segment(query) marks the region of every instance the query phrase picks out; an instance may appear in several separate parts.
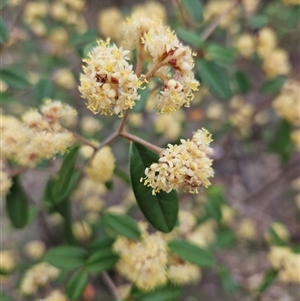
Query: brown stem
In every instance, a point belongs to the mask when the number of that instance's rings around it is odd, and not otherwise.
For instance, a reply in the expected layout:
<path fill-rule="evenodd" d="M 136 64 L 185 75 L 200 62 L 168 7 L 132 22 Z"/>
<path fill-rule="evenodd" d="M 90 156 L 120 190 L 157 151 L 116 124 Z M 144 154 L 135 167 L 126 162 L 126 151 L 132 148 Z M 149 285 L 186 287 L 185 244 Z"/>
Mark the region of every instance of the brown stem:
<path fill-rule="evenodd" d="M 12 31 L 16 25 L 16 24 L 21 16 L 25 8 L 26 4 L 28 1 L 29 0 L 24 0 L 20 7 L 20 8 L 16 16 L 12 22 L 10 26 L 10 31 Z"/>
<path fill-rule="evenodd" d="M 120 137 L 121 136 L 131 141 L 140 143 L 141 144 L 153 150 L 158 153 L 161 153 L 163 149 L 141 138 L 124 131 L 120 133 Z"/>
<path fill-rule="evenodd" d="M 76 139 L 86 145 L 87 145 L 91 146 L 94 150 L 94 151 L 98 148 L 88 140 L 80 135 L 74 132 L 71 132 L 75 139 Z"/>
<path fill-rule="evenodd" d="M 107 272 L 103 272 L 102 275 L 102 277 L 106 284 L 107 284 L 113 295 L 117 300 L 121 299 L 121 297 L 120 293 L 119 293 L 117 288 L 111 278 L 108 274 Z"/>
<path fill-rule="evenodd" d="M 138 54 L 136 70 L 136 75 L 139 77 L 140 76 L 142 71 L 143 57 L 142 50 L 143 46 L 140 40 L 138 44 L 138 50 L 137 48 Z"/>
<path fill-rule="evenodd" d="M 30 168 L 25 166 L 23 167 L 17 168 L 17 169 L 9 171 L 8 174 L 9 177 L 13 177 L 18 175 L 28 170 Z"/>
<path fill-rule="evenodd" d="M 224 12 L 215 18 L 206 29 L 202 36 L 202 40 L 205 41 L 214 31 L 221 22 L 233 9 L 241 0 L 233 0 L 226 10 L 224 10 Z"/>

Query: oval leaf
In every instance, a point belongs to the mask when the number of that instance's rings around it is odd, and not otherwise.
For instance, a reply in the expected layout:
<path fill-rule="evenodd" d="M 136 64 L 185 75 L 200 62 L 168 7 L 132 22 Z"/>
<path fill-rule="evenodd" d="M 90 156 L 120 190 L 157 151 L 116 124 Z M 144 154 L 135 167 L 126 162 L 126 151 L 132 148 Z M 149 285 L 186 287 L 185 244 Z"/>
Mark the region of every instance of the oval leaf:
<path fill-rule="evenodd" d="M 170 193 L 162 192 L 153 195 L 151 187 L 146 187 L 142 182 L 141 184 L 140 179 L 145 176 L 145 169 L 153 163 L 158 161 L 159 157 L 157 154 L 140 144 L 136 143 L 132 143 L 130 154 L 130 172 L 132 187 L 138 204 L 141 210 L 149 222 L 157 229 L 165 233 L 172 231 L 177 221 L 178 207 L 178 197 L 176 191 L 171 191 Z"/>
<path fill-rule="evenodd" d="M 196 21 L 201 22 L 203 19 L 203 15 L 202 10 L 203 12 L 203 6 L 201 0 L 183 0 L 182 3 L 184 7 L 190 16 Z"/>
<path fill-rule="evenodd" d="M 88 272 L 84 270 L 78 270 L 72 275 L 67 284 L 67 286 L 66 291 L 68 296 L 71 300 L 75 300 L 81 297 L 82 294 L 87 284 L 88 280 Z"/>
<path fill-rule="evenodd" d="M 7 27 L 2 18 L 0 18 L 0 44 L 4 44 L 8 42 L 9 38 L 9 34 L 7 28 Z"/>
<path fill-rule="evenodd" d="M 279 272 L 276 270 L 274 270 L 270 269 L 272 270 L 267 270 L 264 275 L 264 277 L 260 285 L 259 286 L 258 290 L 261 294 L 262 293 L 267 290 L 267 289 L 273 282 L 277 277 Z"/>
<path fill-rule="evenodd" d="M 53 188 L 53 198 L 56 203 L 57 203 L 64 200 L 72 191 L 73 190 L 69 188 L 75 188 L 75 185 L 79 177 L 78 178 L 79 175 L 75 173 L 75 166 L 79 151 L 79 146 L 75 146 L 70 152 L 66 154 L 64 160 L 62 164 L 59 172 L 58 177 Z"/>
<path fill-rule="evenodd" d="M 173 240 L 168 243 L 168 246 L 171 252 L 175 254 L 179 257 L 187 261 L 200 266 L 206 267 L 210 267 L 214 264 L 214 260 L 212 255 L 210 251 L 201 248 L 187 241 L 180 239 L 176 239 L 178 240 Z"/>
<path fill-rule="evenodd" d="M 270 95 L 278 93 L 285 82 L 286 82 L 287 78 L 284 76 L 280 76 L 275 78 L 267 80 L 261 85 L 259 89 L 261 93 L 265 94 Z"/>
<path fill-rule="evenodd" d="M 248 76 L 244 73 L 240 71 L 237 71 L 233 76 L 232 80 L 237 94 L 245 94 L 250 90 L 251 86 L 251 84 Z"/>
<path fill-rule="evenodd" d="M 116 263 L 118 259 L 118 255 L 114 254 L 111 248 L 105 248 L 96 252 L 87 260 L 86 265 L 87 268 L 89 272 L 94 273 L 100 273 L 113 267 Z"/>
<path fill-rule="evenodd" d="M 205 54 L 209 56 L 208 57 L 215 61 L 223 63 L 232 63 L 235 58 L 236 54 L 236 52 L 235 50 L 231 48 L 227 48 L 220 45 L 214 44 L 210 44 L 206 49 Z"/>
<path fill-rule="evenodd" d="M 35 85 L 34 89 L 34 93 L 36 98 L 39 102 L 48 97 L 52 98 L 54 94 L 54 86 L 52 81 L 45 79 L 40 79 L 38 83 Z"/>
<path fill-rule="evenodd" d="M 44 260 L 54 266 L 64 270 L 70 270 L 78 268 L 84 265 L 85 262 L 87 257 L 87 252 L 83 249 L 79 247 L 71 246 L 62 246 L 60 247 L 54 248 L 47 251 L 44 257 Z"/>
<path fill-rule="evenodd" d="M 25 74 L 21 71 L 19 67 L 13 66 L 12 66 L 0 70 L 0 75 L 1 79 L 7 83 L 10 86 L 17 89 L 25 89 L 29 87 L 30 86 L 29 82 L 28 82 Z"/>
<path fill-rule="evenodd" d="M 122 236 L 124 236 L 134 240 L 139 240 L 141 236 L 141 234 L 136 222 L 136 221 L 129 216 L 119 214 L 107 213 L 106 213 L 104 217 L 104 223 L 106 227 L 112 230 L 118 234 Z"/>
<path fill-rule="evenodd" d="M 176 35 L 184 42 L 196 47 L 200 47 L 204 45 L 204 43 L 201 39 L 199 35 L 192 31 L 184 29 L 185 28 L 177 28 L 176 31 Z"/>
<path fill-rule="evenodd" d="M 11 221 L 13 226 L 16 228 L 22 228 L 26 226 L 29 220 L 29 207 L 27 197 L 21 185 L 20 185 L 18 177 L 14 177 L 13 179 L 12 177 L 12 183 L 13 183 L 8 194 L 6 198 L 6 209 L 8 216 Z"/>
<path fill-rule="evenodd" d="M 203 82 L 208 88 L 212 94 L 219 98 L 224 99 L 229 99 L 232 95 L 230 87 L 229 82 L 228 76 L 224 68 L 221 67 L 214 63 L 214 62 L 203 59 L 197 61 L 196 67 L 197 65 L 197 70 Z"/>

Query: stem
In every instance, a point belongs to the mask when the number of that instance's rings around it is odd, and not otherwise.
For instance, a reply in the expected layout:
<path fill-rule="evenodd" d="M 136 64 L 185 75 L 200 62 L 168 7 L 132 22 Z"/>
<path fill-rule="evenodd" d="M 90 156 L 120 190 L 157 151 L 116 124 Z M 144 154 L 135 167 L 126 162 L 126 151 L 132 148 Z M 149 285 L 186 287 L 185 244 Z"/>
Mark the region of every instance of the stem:
<path fill-rule="evenodd" d="M 9 177 L 13 177 L 18 175 L 22 173 L 27 171 L 30 168 L 25 166 L 23 167 L 22 167 L 12 170 L 8 172 L 7 173 Z"/>
<path fill-rule="evenodd" d="M 214 31 L 220 23 L 233 9 L 241 0 L 233 0 L 226 10 L 212 21 L 208 27 L 206 29 L 202 36 L 202 40 L 205 41 Z"/>
<path fill-rule="evenodd" d="M 114 283 L 110 277 L 107 272 L 103 272 L 102 275 L 102 277 L 103 279 L 110 289 L 113 295 L 117 300 L 121 299 L 121 296 L 117 289 L 117 288 Z"/>
<path fill-rule="evenodd" d="M 20 7 L 20 8 L 16 16 L 12 22 L 10 26 L 10 31 L 12 31 L 16 25 L 16 24 L 21 16 L 23 12 L 27 2 L 28 2 L 28 0 L 24 0 Z"/>
<path fill-rule="evenodd" d="M 83 143 L 84 144 L 91 146 L 95 151 L 98 148 L 88 140 L 80 135 L 74 132 L 70 132 L 73 134 L 74 138 Z"/>
<path fill-rule="evenodd" d="M 158 153 L 161 153 L 163 149 L 141 138 L 124 131 L 120 133 L 120 137 L 121 136 L 131 141 L 140 143 L 141 144 L 153 150 Z"/>

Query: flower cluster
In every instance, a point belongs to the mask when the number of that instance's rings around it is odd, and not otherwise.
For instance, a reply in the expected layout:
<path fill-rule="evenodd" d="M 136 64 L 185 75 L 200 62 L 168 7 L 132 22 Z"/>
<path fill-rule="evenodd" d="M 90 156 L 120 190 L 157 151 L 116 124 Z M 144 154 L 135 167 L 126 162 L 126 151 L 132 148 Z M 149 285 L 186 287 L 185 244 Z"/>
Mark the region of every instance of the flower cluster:
<path fill-rule="evenodd" d="M 2 123 L 1 126 L 1 153 L 4 158 L 12 159 L 21 165 L 26 166 L 33 167 L 43 159 L 52 159 L 56 153 L 64 153 L 71 144 L 73 140 L 72 134 L 63 128 L 60 123 L 63 118 L 71 116 L 76 116 L 77 112 L 72 108 L 69 105 L 63 104 L 59 101 L 53 101 L 48 99 L 40 109 L 40 113 L 36 110 L 31 110 L 23 114 L 21 121 L 14 117 L 5 115 L 1 116 Z"/>
<path fill-rule="evenodd" d="M 144 224 L 139 223 L 140 228 L 142 228 L 142 241 L 133 241 L 127 238 L 119 236 L 113 246 L 114 251 L 120 255 L 120 258 L 116 267 L 119 273 L 134 283 L 139 288 L 145 291 L 149 291 L 166 284 L 168 280 L 177 285 L 181 285 L 194 282 L 200 279 L 201 273 L 200 268 L 179 258 L 170 252 L 167 248 L 166 239 L 162 233 L 156 232 L 152 234 L 148 233 Z"/>
<path fill-rule="evenodd" d="M 20 285 L 20 291 L 22 295 L 31 295 L 35 293 L 41 285 L 42 286 L 43 286 L 47 284 L 52 280 L 56 279 L 59 276 L 60 270 L 56 268 L 45 262 L 42 262 L 35 265 L 28 270 L 26 272 L 24 276 Z"/>
<path fill-rule="evenodd" d="M 95 114 L 100 112 L 100 114 L 109 115 L 116 114 L 121 116 L 125 110 L 130 109 L 135 105 L 135 101 L 141 99 L 137 92 L 141 85 L 141 82 L 132 70 L 132 65 L 128 64 L 129 56 L 128 58 L 129 51 L 119 48 L 115 45 L 109 45 L 109 39 L 106 41 L 99 41 L 97 46 L 89 53 L 88 58 L 83 61 L 87 64 L 83 68 L 84 72 L 80 77 L 80 81 L 81 83 L 79 89 L 83 98 L 88 99 L 87 108 L 90 109 Z"/>
<path fill-rule="evenodd" d="M 166 26 L 158 19 L 148 18 L 144 15 L 135 15 L 127 20 L 124 36 L 125 40 L 125 45 L 130 49 L 137 47 L 141 52 L 142 57 L 150 60 L 149 68 L 149 72 L 153 74 L 160 79 L 163 83 L 161 90 L 156 99 L 156 107 L 158 111 L 163 113 L 176 111 L 182 106 L 189 107 L 190 103 L 194 97 L 193 92 L 197 90 L 199 85 L 198 81 L 194 79 L 194 75 L 192 71 L 194 64 L 193 54 L 190 48 L 184 45 L 180 42 L 175 34 L 170 28 Z"/>
<path fill-rule="evenodd" d="M 279 95 L 275 98 L 273 102 L 273 106 L 278 116 L 284 118 L 294 125 L 300 125 L 300 107 L 299 109 L 300 101 L 300 82 L 292 79 L 289 79 L 283 86 L 281 90 Z"/>
<path fill-rule="evenodd" d="M 269 262 L 270 262 L 273 268 L 279 271 L 279 280 L 283 282 L 292 283 L 300 283 L 299 271 L 300 269 L 300 253 L 293 253 L 289 248 L 285 247 L 273 246 L 270 251 L 268 255 Z"/>
<path fill-rule="evenodd" d="M 193 135 L 192 140 L 187 140 L 181 139 L 181 145 L 173 145 L 169 144 L 167 148 L 163 151 L 160 159 L 145 170 L 146 178 L 143 180 L 145 185 L 152 187 L 152 193 L 155 194 L 162 190 L 168 192 L 174 189 L 175 190 L 182 189 L 191 193 L 197 193 L 199 187 L 204 186 L 206 187 L 210 185 L 209 178 L 213 176 L 212 161 L 210 157 L 212 154 L 212 150 L 209 146 L 211 139 L 211 135 L 204 129 L 198 131 Z"/>
<path fill-rule="evenodd" d="M 68 301 L 68 300 L 67 296 L 60 291 L 59 290 L 55 290 L 51 292 L 50 295 L 49 295 L 45 298 L 37 300 L 38 301 Z"/>

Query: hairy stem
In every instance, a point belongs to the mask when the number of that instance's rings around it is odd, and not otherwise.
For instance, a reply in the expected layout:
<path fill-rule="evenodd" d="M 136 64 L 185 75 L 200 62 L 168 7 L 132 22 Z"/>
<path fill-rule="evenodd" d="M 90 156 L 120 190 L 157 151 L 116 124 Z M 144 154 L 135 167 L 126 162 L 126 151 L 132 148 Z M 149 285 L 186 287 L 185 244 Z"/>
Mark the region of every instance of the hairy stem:
<path fill-rule="evenodd" d="M 140 143 L 141 144 L 153 150 L 158 153 L 162 153 L 161 152 L 163 149 L 141 138 L 124 131 L 120 133 L 120 137 L 121 136 L 131 141 Z"/>

